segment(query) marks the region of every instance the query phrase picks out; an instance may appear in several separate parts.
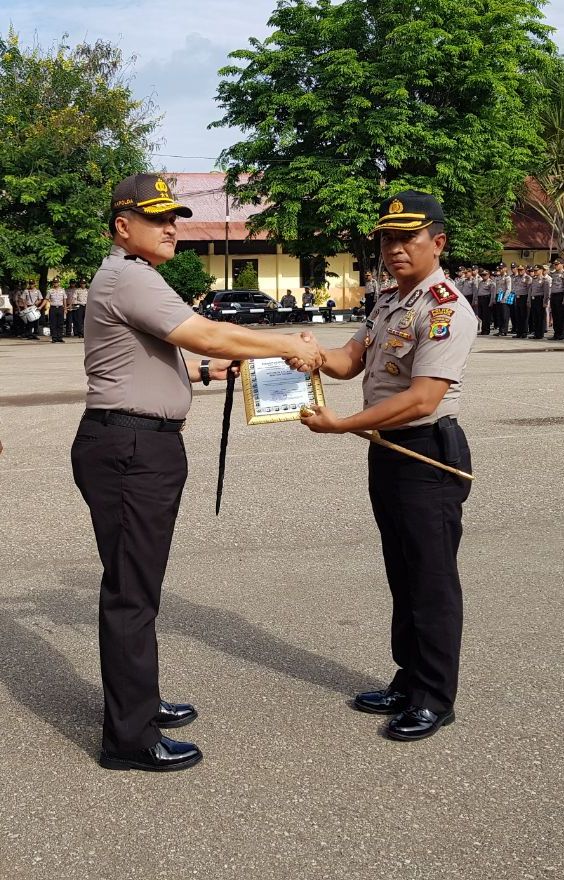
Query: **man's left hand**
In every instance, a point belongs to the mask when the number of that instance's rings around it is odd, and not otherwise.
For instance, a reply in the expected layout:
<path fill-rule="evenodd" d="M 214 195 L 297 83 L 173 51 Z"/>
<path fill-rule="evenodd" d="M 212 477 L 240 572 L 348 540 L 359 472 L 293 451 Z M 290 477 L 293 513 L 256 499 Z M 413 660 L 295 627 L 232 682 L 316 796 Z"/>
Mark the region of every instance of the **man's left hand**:
<path fill-rule="evenodd" d="M 210 359 L 209 368 L 210 379 L 214 381 L 225 381 L 231 371 L 236 377 L 239 377 L 240 373 L 240 366 L 232 366 L 233 362 L 231 360 L 217 359 Z"/>
<path fill-rule="evenodd" d="M 318 433 L 343 433 L 341 426 L 341 421 L 335 412 L 329 408 L 315 405 L 308 407 L 314 411 L 315 415 L 308 415 L 306 414 L 300 415 L 301 422 L 313 432 Z"/>

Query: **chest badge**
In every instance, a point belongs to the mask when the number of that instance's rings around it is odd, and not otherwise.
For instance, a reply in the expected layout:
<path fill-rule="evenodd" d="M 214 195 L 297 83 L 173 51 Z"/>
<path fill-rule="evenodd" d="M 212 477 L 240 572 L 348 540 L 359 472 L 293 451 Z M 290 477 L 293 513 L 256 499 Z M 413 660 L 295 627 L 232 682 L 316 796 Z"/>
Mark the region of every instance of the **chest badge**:
<path fill-rule="evenodd" d="M 383 350 L 392 350 L 401 348 L 405 345 L 403 339 L 395 337 L 387 340 L 383 346 Z"/>
<path fill-rule="evenodd" d="M 411 327 L 415 319 L 416 313 L 414 309 L 411 309 L 405 313 L 401 319 L 398 324 L 398 328 L 405 329 Z"/>
<path fill-rule="evenodd" d="M 400 372 L 399 366 L 392 362 L 387 362 L 385 365 L 385 369 L 388 374 L 394 376 L 398 376 Z"/>

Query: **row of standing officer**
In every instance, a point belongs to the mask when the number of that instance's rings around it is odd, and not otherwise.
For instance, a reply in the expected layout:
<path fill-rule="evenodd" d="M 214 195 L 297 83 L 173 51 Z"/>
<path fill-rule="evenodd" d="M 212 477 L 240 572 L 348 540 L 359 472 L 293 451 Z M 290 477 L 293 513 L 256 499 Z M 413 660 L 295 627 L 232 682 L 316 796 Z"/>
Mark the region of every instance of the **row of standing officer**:
<path fill-rule="evenodd" d="M 550 304 L 553 320 L 554 340 L 564 340 L 564 262 L 558 257 L 553 264 L 553 271 L 549 272 L 541 264 L 530 267 L 512 264 L 510 274 L 505 263 L 499 265 L 495 277 L 487 269 L 479 270 L 475 267 L 468 269 L 461 268 L 457 277 L 457 286 L 474 307 L 482 323 L 481 335 L 489 335 L 494 311 L 499 335 L 507 336 L 510 316 L 512 320 L 513 331 L 517 338 L 526 338 L 529 328 L 534 338 L 542 339 L 545 331 L 546 309 Z"/>
<path fill-rule="evenodd" d="M 32 321 L 23 322 L 21 313 L 33 306 L 40 312 L 48 308 L 51 342 L 64 342 L 63 335 L 65 329 L 67 337 L 72 334 L 82 339 L 84 335 L 84 322 L 88 293 L 88 287 L 85 279 L 81 277 L 78 287 L 72 286 L 65 290 L 60 284 L 60 278 L 54 277 L 44 297 L 33 280 L 29 280 L 24 290 L 16 289 L 10 297 L 14 318 L 14 334 L 18 336 L 25 335 L 25 339 L 40 340 L 39 328 L 40 316 Z"/>

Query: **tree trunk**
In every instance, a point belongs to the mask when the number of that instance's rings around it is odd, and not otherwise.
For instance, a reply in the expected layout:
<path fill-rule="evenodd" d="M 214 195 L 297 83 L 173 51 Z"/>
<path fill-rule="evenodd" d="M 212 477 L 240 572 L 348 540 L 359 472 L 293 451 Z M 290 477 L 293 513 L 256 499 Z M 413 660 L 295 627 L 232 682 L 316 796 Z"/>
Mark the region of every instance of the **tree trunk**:
<path fill-rule="evenodd" d="M 48 274 L 49 268 L 44 266 L 40 267 L 39 276 L 39 289 L 44 297 L 47 291 L 48 278 Z"/>

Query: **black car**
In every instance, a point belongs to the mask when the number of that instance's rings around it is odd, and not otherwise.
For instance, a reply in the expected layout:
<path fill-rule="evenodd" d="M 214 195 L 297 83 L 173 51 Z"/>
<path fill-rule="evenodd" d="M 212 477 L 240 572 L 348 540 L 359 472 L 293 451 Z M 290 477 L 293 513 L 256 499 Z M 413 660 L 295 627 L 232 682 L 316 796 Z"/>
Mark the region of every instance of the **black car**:
<path fill-rule="evenodd" d="M 199 305 L 198 310 L 200 314 L 215 320 L 222 320 L 237 323 L 260 323 L 271 322 L 278 308 L 278 302 L 267 294 L 256 290 L 221 290 L 217 291 L 209 291 Z"/>

